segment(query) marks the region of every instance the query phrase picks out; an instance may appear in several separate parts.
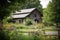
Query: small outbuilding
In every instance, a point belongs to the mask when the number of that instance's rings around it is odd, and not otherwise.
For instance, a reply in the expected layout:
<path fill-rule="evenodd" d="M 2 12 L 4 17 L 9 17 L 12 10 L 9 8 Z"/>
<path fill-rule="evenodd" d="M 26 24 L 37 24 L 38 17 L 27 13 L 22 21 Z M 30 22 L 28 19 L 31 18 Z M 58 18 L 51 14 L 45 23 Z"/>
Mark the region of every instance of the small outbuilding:
<path fill-rule="evenodd" d="M 16 22 L 21 23 L 25 23 L 26 20 L 29 19 L 32 21 L 30 22 L 42 22 L 42 14 L 38 9 L 34 8 L 29 8 L 31 9 L 24 9 L 17 11 L 16 12 L 12 14 L 13 21 Z"/>

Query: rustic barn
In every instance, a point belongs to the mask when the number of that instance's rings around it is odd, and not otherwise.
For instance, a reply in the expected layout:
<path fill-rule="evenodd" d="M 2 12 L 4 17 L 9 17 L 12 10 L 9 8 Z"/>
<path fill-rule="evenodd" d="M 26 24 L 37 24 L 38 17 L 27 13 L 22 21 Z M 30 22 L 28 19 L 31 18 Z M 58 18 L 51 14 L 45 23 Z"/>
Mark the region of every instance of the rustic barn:
<path fill-rule="evenodd" d="M 12 17 L 14 22 L 22 23 L 26 23 L 25 22 L 27 18 L 32 20 L 30 21 L 33 22 L 42 22 L 42 15 L 40 11 L 38 9 L 34 8 L 29 8 L 31 9 L 24 9 L 17 11 L 14 13 L 13 13 Z"/>

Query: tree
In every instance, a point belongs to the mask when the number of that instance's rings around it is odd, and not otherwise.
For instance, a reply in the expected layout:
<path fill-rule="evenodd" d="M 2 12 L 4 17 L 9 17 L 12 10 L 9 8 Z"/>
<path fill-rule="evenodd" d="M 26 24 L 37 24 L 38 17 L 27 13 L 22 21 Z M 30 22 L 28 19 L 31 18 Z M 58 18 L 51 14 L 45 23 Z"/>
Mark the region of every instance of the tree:
<path fill-rule="evenodd" d="M 9 40 L 9 38 L 6 34 L 5 36 L 5 32 L 3 30 L 3 24 L 2 23 L 4 18 L 5 18 L 10 15 L 10 13 L 14 11 L 19 9 L 21 3 L 25 2 L 25 0 L 0 0 L 0 40 Z"/>
<path fill-rule="evenodd" d="M 42 12 L 42 5 L 41 5 L 39 0 L 26 0 L 24 4 L 21 5 L 21 9 L 25 9 L 32 8 L 36 8 Z"/>
<path fill-rule="evenodd" d="M 46 22 L 55 23 L 57 28 L 60 28 L 59 26 L 60 24 L 60 0 L 53 0 L 50 2 L 49 3 L 47 7 L 44 11 L 44 15 L 45 13 L 44 17 Z M 58 29 L 58 34 L 60 34 L 59 30 Z M 59 38 L 60 40 L 60 35 Z M 46 21 L 46 19 L 47 19 L 47 20 Z"/>
<path fill-rule="evenodd" d="M 43 21 L 46 25 L 46 22 L 48 24 L 54 21 L 51 21 L 52 18 L 53 20 L 52 15 L 51 6 L 52 6 L 50 1 L 48 5 L 46 9 L 45 7 L 43 10 Z"/>
<path fill-rule="evenodd" d="M 26 1 L 24 0 L 1 0 L 0 3 L 0 23 L 2 23 L 3 19 L 10 15 L 10 13 L 16 11 L 14 10 L 18 10 L 22 2 L 23 3 Z"/>
<path fill-rule="evenodd" d="M 48 22 L 60 23 L 59 19 L 60 21 L 60 15 L 59 17 L 60 13 L 59 15 L 60 11 L 60 4 L 59 6 L 60 2 L 59 4 L 60 1 L 58 0 L 52 0 L 52 2 L 49 2 L 48 6 L 47 7 L 44 11 L 44 18 L 48 20 L 44 20 L 47 22 L 50 21 Z"/>
<path fill-rule="evenodd" d="M 2 21 L 5 17 L 9 16 L 10 13 L 14 11 L 19 9 L 21 3 L 26 1 L 24 0 L 1 0 L 0 3 L 0 21 Z"/>

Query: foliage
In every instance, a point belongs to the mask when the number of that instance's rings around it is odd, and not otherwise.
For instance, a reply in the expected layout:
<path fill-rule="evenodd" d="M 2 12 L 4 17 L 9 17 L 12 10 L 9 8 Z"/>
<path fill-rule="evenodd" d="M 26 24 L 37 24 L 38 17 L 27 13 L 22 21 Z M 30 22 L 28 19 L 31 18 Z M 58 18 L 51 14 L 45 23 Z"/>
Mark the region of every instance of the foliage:
<path fill-rule="evenodd" d="M 2 0 L 0 1 L 0 21 L 2 21 L 3 19 L 10 15 L 10 13 L 20 9 L 21 8 L 21 4 L 23 4 L 22 2 L 26 3 L 25 1 L 27 0 Z M 5 32 L 2 31 L 2 33 L 0 33 L 0 40 L 10 40 L 9 37 L 7 37 L 8 36 L 6 32 L 6 35 L 5 35 Z M 12 31 L 12 36 L 10 35 L 11 40 L 19 40 L 19 39 L 21 35 L 16 34 L 15 32 Z M 29 4 L 31 6 L 31 5 Z M 27 6 L 29 6 L 27 5 Z M 0 26 L 0 27 L 2 27 Z M 35 1 L 35 0 L 34 0 Z M 30 2 L 31 3 L 31 2 Z M 37 2 L 38 3 L 38 2 Z M 28 4 L 28 3 L 27 3 Z M 39 3 L 40 4 L 40 3 Z M 25 4 L 24 5 L 25 5 Z M 32 5 L 33 6 L 33 5 Z M 37 6 L 37 5 L 36 5 Z M 39 6 L 40 7 L 40 6 Z M 23 37 L 23 36 L 22 37 Z M 22 38 L 23 39 L 23 38 Z M 25 39 L 24 40 L 25 40 Z"/>
<path fill-rule="evenodd" d="M 0 27 L 4 27 L 3 26 L 2 21 L 3 21 L 3 19 L 10 15 L 10 13 L 16 10 L 18 10 L 18 7 L 21 7 L 19 5 L 25 0 L 0 0 L 0 25 L 1 23 Z M 0 40 L 9 40 L 9 38 L 7 36 L 9 35 L 5 35 L 5 32 L 4 32 L 0 30 L 1 31 L 0 34 Z M 0 29 L 1 29 L 2 28 L 0 28 Z M 4 30 L 4 29 L 3 28 L 3 30 Z M 7 34 L 8 33 L 6 33 L 6 34 Z M 1 26 L 1 25 L 2 25 L 2 26 Z"/>
<path fill-rule="evenodd" d="M 43 20 L 45 23 L 50 22 L 50 16 L 51 18 L 50 14 L 51 16 L 50 7 L 51 3 L 50 1 L 48 7 L 43 10 Z"/>
<path fill-rule="evenodd" d="M 4 31 L 0 31 L 0 40 L 10 40 L 10 38 L 7 31 L 3 30 Z"/>
<path fill-rule="evenodd" d="M 60 23 L 60 13 L 59 15 L 60 11 L 60 7 L 59 3 L 60 5 L 60 0 L 53 0 L 50 2 L 49 3 L 47 7 L 44 11 L 44 18 L 45 22 L 49 22 L 56 23 Z"/>
<path fill-rule="evenodd" d="M 20 9 L 25 9 L 32 8 L 36 8 L 42 12 L 42 5 L 41 5 L 39 0 L 26 0 L 24 4 L 21 5 Z"/>
<path fill-rule="evenodd" d="M 4 19 L 5 17 L 9 16 L 10 13 L 16 10 L 19 10 L 17 9 L 21 6 L 19 5 L 25 1 L 26 0 L 1 0 L 0 3 L 0 21 Z"/>
<path fill-rule="evenodd" d="M 42 23 L 35 23 L 34 26 L 36 26 L 37 29 L 43 28 L 44 24 Z"/>
<path fill-rule="evenodd" d="M 12 20 L 14 19 L 11 17 L 9 17 L 6 19 L 8 23 L 13 22 Z"/>
<path fill-rule="evenodd" d="M 26 19 L 26 25 L 32 25 L 32 23 L 31 19 Z"/>
<path fill-rule="evenodd" d="M 36 33 L 23 33 L 23 32 L 16 31 L 18 30 L 18 28 L 14 29 L 15 27 L 11 30 L 10 31 L 5 28 L 4 32 L 5 31 L 6 34 L 8 33 L 8 35 L 5 36 L 9 36 L 9 40 L 40 40 L 41 39 L 42 40 L 42 38 L 40 36 L 38 36 L 38 34 L 41 35 L 42 35 L 36 32 Z M 24 28 L 22 28 L 23 29 L 25 30 Z M 19 28 L 20 30 L 21 28 Z M 27 29 L 26 29 L 27 30 Z M 31 29 L 30 29 L 31 30 Z M 5 30 L 6 30 L 6 31 Z M 37 33 L 37 34 L 36 33 Z"/>

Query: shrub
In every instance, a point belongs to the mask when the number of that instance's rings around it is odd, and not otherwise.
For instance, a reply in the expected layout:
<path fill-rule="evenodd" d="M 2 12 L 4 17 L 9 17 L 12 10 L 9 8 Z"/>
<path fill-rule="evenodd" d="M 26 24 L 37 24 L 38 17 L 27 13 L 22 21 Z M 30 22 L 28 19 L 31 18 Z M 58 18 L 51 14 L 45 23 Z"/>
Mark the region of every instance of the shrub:
<path fill-rule="evenodd" d="M 10 40 L 10 38 L 7 31 L 2 30 L 1 32 L 0 30 L 0 40 Z"/>
<path fill-rule="evenodd" d="M 32 25 L 32 21 L 29 19 L 26 20 L 26 25 Z"/>

